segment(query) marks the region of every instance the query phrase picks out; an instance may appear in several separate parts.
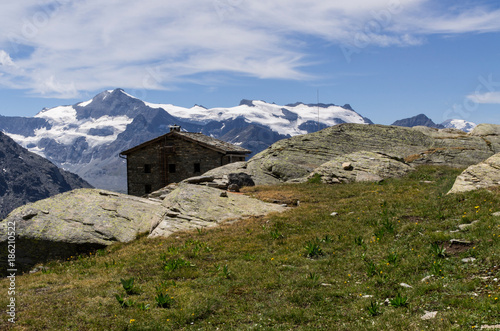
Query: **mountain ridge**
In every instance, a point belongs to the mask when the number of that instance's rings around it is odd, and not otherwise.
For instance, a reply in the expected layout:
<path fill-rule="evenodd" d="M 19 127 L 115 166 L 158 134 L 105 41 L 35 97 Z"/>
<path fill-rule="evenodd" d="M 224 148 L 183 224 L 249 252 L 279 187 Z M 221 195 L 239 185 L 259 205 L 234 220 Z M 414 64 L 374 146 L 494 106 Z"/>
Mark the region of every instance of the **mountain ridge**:
<path fill-rule="evenodd" d="M 424 114 L 420 114 L 415 116 L 395 121 L 391 125 L 397 126 L 408 127 L 423 126 L 440 129 L 448 128 L 457 129 L 462 131 L 469 132 L 473 130 L 477 125 L 475 123 L 459 119 L 449 119 L 439 124 L 434 123 L 431 119 Z"/>
<path fill-rule="evenodd" d="M 196 105 L 190 108 L 179 107 L 169 104 L 156 104 L 143 101 L 127 93 L 122 89 L 102 91 L 91 99 L 68 106 L 60 106 L 42 110 L 33 117 L 9 119 L 0 122 L 0 129 L 10 136 L 24 147 L 48 159 L 64 169 L 76 173 L 96 187 L 121 192 L 126 192 L 126 173 L 124 160 L 118 157 L 120 152 L 168 132 L 170 124 L 180 125 L 183 130 L 201 133 L 236 144 L 251 150 L 256 154 L 278 140 L 315 131 L 330 126 L 347 122 L 367 124 L 372 122 L 354 111 L 350 106 L 345 108 L 327 103 L 319 112 L 320 122 L 318 126 L 318 109 L 301 103 L 293 106 L 271 104 L 263 101 L 242 99 L 239 106 L 227 108 L 206 108 Z"/>
<path fill-rule="evenodd" d="M 30 152 L 16 143 L 13 139 L 0 132 L 0 219 L 6 217 L 8 213 L 14 209 L 27 203 L 50 197 L 51 196 L 78 188 L 89 187 L 93 187 L 76 175 L 60 169 L 55 165 L 46 159 L 34 153 Z"/>
<path fill-rule="evenodd" d="M 332 103 L 324 104 L 307 104 L 300 102 L 294 104 L 280 105 L 259 100 L 251 100 L 243 99 L 238 106 L 226 108 L 222 107 L 208 108 L 197 105 L 190 108 L 181 107 L 170 104 L 158 104 L 146 102 L 127 93 L 122 89 L 115 89 L 101 92 L 89 100 L 70 105 L 54 107 L 42 110 L 33 117 L 0 117 L 0 130 L 9 135 L 22 146 L 46 158 L 63 169 L 76 173 L 95 187 L 120 192 L 126 192 L 126 176 L 125 161 L 119 158 L 120 152 L 168 132 L 170 124 L 180 125 L 183 130 L 202 133 L 240 146 L 252 150 L 251 157 L 279 140 L 313 132 L 342 123 L 373 124 L 372 121 L 354 111 L 350 104 L 339 106 Z"/>
<path fill-rule="evenodd" d="M 443 126 L 435 123 L 428 117 L 424 114 L 419 114 L 417 115 L 412 117 L 399 120 L 398 120 L 391 124 L 397 126 L 409 127 L 420 126 L 424 126 L 441 129 L 445 127 Z"/>

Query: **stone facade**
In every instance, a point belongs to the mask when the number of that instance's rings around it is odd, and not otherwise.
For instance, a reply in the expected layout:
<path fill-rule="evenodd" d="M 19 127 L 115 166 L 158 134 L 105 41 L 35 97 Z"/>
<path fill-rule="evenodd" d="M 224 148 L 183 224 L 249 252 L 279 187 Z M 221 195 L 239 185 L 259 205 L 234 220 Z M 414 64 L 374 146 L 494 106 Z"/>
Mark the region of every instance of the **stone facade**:
<path fill-rule="evenodd" d="M 128 194 L 139 196 L 147 194 L 162 188 L 171 183 L 179 182 L 189 177 L 198 176 L 211 169 L 234 162 L 245 161 L 246 155 L 252 153 L 248 150 L 198 133 L 180 132 L 180 127 L 173 127 L 169 133 L 144 143 L 121 153 L 127 157 L 127 174 Z"/>

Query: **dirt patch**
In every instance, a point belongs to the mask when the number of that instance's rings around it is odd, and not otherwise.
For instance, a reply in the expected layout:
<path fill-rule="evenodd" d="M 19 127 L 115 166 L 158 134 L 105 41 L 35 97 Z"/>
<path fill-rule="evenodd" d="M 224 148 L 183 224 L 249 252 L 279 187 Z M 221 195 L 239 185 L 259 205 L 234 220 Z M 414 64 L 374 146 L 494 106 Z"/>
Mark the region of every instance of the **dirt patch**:
<path fill-rule="evenodd" d="M 435 243 L 439 246 L 441 246 L 446 249 L 445 254 L 448 256 L 455 256 L 467 251 L 472 248 L 475 244 L 474 242 L 458 241 L 439 241 Z"/>
<path fill-rule="evenodd" d="M 474 243 L 472 241 L 471 243 L 453 242 L 454 243 L 449 243 L 448 247 L 446 249 L 446 253 L 450 255 L 458 255 L 462 253 L 467 251 L 473 247 Z"/>

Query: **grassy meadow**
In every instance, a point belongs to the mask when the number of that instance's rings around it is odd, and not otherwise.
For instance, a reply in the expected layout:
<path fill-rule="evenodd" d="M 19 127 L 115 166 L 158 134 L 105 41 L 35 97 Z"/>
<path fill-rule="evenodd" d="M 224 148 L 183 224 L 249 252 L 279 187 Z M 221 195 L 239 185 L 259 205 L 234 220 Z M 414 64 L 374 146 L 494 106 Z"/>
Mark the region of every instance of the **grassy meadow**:
<path fill-rule="evenodd" d="M 230 222 L 215 228 L 179 233 L 168 238 L 147 239 L 145 235 L 128 244 L 117 244 L 92 253 L 46 264 L 47 269 L 33 274 L 19 275 L 16 279 L 16 324 L 9 323 L 7 314 L 3 313 L 0 320 L 0 330 L 358 330 L 460 330 L 500 324 L 500 218 L 491 214 L 500 211 L 500 188 L 446 196 L 460 170 L 445 167 L 423 166 L 406 177 L 386 180 L 380 183 L 359 183 L 332 185 L 313 183 L 245 188 L 244 193 L 266 201 L 298 204 L 284 213 Z M 0 306 L 7 307 L 9 282 L 2 278 L 0 285 Z M 421 319 L 428 312 L 438 312 L 430 320 Z M 475 222 L 471 225 L 459 230 L 459 225 Z"/>

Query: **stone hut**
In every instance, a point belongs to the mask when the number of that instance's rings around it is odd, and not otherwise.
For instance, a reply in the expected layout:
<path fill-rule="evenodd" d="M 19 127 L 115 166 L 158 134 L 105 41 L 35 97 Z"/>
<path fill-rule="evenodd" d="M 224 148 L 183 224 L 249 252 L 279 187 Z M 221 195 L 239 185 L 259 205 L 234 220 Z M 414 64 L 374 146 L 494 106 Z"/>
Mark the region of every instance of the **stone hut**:
<path fill-rule="evenodd" d="M 223 141 L 209 137 L 200 133 L 182 132 L 179 126 L 171 126 L 168 133 L 120 153 L 120 155 L 126 156 L 127 162 L 127 178 L 128 194 L 132 195 L 141 196 L 164 187 L 170 183 L 179 182 L 187 178 L 200 175 L 214 168 L 234 162 L 243 161 L 251 151 Z"/>

